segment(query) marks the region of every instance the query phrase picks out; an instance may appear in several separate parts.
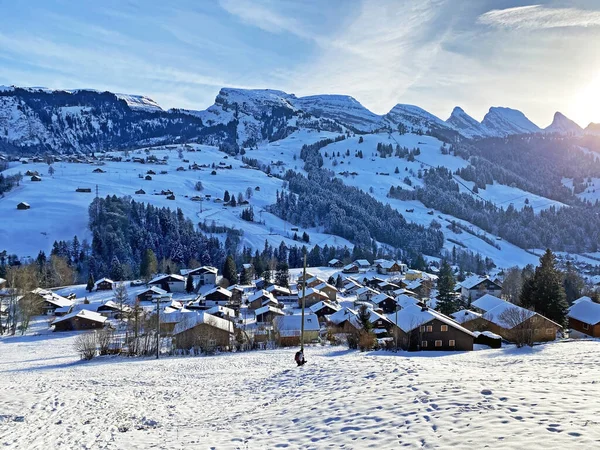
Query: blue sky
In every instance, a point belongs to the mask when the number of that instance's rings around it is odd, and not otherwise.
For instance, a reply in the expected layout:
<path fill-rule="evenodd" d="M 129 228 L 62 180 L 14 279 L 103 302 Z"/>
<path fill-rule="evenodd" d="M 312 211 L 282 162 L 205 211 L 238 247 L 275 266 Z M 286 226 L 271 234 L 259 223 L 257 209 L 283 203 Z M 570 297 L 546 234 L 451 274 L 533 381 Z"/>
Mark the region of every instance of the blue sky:
<path fill-rule="evenodd" d="M 375 113 L 385 113 L 397 103 L 416 104 L 445 119 L 457 104 L 480 121 L 490 106 L 508 106 L 520 109 L 541 126 L 548 125 L 557 109 L 583 126 L 600 120 L 600 0 L 530 2 L 502 0 L 301 0 L 139 1 L 87 1 L 15 0 L 0 3 L 0 84 L 62 88 L 91 88 L 150 96 L 164 107 L 203 109 L 212 104 L 220 87 L 271 88 L 302 95 L 327 93 L 350 94 Z"/>

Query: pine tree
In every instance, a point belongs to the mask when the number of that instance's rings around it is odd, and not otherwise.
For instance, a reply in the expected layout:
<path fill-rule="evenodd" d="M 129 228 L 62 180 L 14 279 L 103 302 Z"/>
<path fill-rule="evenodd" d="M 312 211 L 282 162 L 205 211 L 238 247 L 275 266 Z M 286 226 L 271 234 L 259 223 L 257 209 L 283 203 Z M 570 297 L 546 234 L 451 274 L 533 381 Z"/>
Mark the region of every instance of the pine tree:
<path fill-rule="evenodd" d="M 556 261 L 554 255 L 549 248 L 540 259 L 540 265 L 536 267 L 534 275 L 525 281 L 521 294 L 521 305 L 527 308 L 531 308 L 535 311 L 551 320 L 560 324 L 564 324 L 568 307 L 565 291 L 562 282 L 562 274 L 556 267 Z"/>
<path fill-rule="evenodd" d="M 224 203 L 228 203 L 230 200 L 230 193 L 226 190 L 224 194 L 224 198 L 223 199 Z"/>
<path fill-rule="evenodd" d="M 194 285 L 193 276 L 189 275 L 187 276 L 186 282 L 185 289 L 188 294 L 193 292 L 194 290 Z"/>
<path fill-rule="evenodd" d="M 110 273 L 110 277 L 115 281 L 121 281 L 124 277 L 124 272 L 123 267 L 120 262 L 118 258 L 115 256 L 112 260 L 111 264 Z"/>
<path fill-rule="evenodd" d="M 567 262 L 566 266 L 566 270 L 564 275 L 563 286 L 565 291 L 567 303 L 570 305 L 576 300 L 581 297 L 583 290 L 585 286 L 584 280 L 579 275 L 574 268 L 571 262 Z"/>
<path fill-rule="evenodd" d="M 86 289 L 88 292 L 92 292 L 93 289 L 95 284 L 95 281 L 92 273 L 90 273 L 88 279 L 86 287 Z"/>
<path fill-rule="evenodd" d="M 358 312 L 357 318 L 359 323 L 364 331 L 368 333 L 372 330 L 373 326 L 370 320 L 371 314 L 370 309 L 365 303 L 359 307 Z"/>
<path fill-rule="evenodd" d="M 148 248 L 144 253 L 142 259 L 140 267 L 140 274 L 145 280 L 149 280 L 156 273 L 158 269 L 158 261 L 153 250 Z"/>
<path fill-rule="evenodd" d="M 344 285 L 343 280 L 340 274 L 339 273 L 336 279 L 335 285 L 338 290 L 340 290 L 342 289 Z"/>
<path fill-rule="evenodd" d="M 455 286 L 455 281 L 451 266 L 446 260 L 443 260 L 440 269 L 438 281 L 438 285 L 437 310 L 443 314 L 449 315 L 457 311 L 458 307 L 456 297 L 454 292 Z"/>
<path fill-rule="evenodd" d="M 276 268 L 275 283 L 280 286 L 285 287 L 289 287 L 289 265 L 283 261 L 278 263 Z"/>
<path fill-rule="evenodd" d="M 223 269 L 223 276 L 229 283 L 231 285 L 237 284 L 238 280 L 237 270 L 235 262 L 232 255 L 228 255 L 224 264 Z"/>

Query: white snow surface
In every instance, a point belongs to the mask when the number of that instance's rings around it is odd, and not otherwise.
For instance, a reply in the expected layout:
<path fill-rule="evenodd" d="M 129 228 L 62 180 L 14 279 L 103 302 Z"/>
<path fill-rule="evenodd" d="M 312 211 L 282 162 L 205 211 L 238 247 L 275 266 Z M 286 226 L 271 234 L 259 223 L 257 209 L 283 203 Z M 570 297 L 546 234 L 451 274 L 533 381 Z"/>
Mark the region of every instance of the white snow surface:
<path fill-rule="evenodd" d="M 159 104 L 150 98 L 145 96 L 140 95 L 122 94 L 117 93 L 116 95 L 118 99 L 124 100 L 131 109 L 148 111 L 149 112 L 156 112 L 163 111 Z"/>
<path fill-rule="evenodd" d="M 72 347 L 77 333 L 56 333 L 47 335 L 0 338 L 0 441 L 6 449 L 123 449 L 244 448 L 263 449 L 286 448 L 492 448 L 496 449 L 535 448 L 596 448 L 600 439 L 600 425 L 594 400 L 600 396 L 597 370 L 600 360 L 598 340 L 560 342 L 520 349 L 512 347 L 461 353 L 441 352 L 401 353 L 349 351 L 342 347 L 306 347 L 306 366 L 296 368 L 293 359 L 296 348 L 201 357 L 132 358 L 102 357 L 89 362 L 81 362 Z"/>
<path fill-rule="evenodd" d="M 549 126 L 544 129 L 544 132 L 549 133 L 554 133 L 570 135 L 579 135 L 583 133 L 583 129 L 579 125 L 573 121 L 569 119 L 560 112 L 556 112 L 554 116 L 553 121 Z"/>
<path fill-rule="evenodd" d="M 514 109 L 503 107 L 491 107 L 482 122 L 482 125 L 488 129 L 492 135 L 502 137 L 514 134 L 523 134 L 539 132 L 540 128 L 532 122 L 520 111 Z"/>

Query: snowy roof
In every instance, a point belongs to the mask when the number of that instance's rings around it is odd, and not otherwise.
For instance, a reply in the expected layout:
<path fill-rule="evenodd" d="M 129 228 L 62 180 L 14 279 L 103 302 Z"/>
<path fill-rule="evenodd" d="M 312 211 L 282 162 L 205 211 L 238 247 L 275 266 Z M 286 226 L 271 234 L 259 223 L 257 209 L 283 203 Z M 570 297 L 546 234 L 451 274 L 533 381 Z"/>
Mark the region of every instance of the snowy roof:
<path fill-rule="evenodd" d="M 387 299 L 392 299 L 392 297 L 384 293 L 381 293 L 371 298 L 371 301 L 378 304 L 383 301 Z"/>
<path fill-rule="evenodd" d="M 130 311 L 131 309 L 128 305 L 124 304 L 122 306 L 112 300 L 109 300 L 102 304 L 97 307 L 99 308 L 103 306 L 107 308 L 119 311 L 121 310 L 124 311 Z"/>
<path fill-rule="evenodd" d="M 284 315 L 285 314 L 281 309 L 268 305 L 266 305 L 255 310 L 255 316 L 258 316 L 266 313 L 269 312 L 280 315 Z"/>
<path fill-rule="evenodd" d="M 101 283 L 104 282 L 111 283 L 109 284 L 114 284 L 114 281 L 108 278 L 102 278 L 98 280 L 94 283 L 94 286 L 96 286 Z"/>
<path fill-rule="evenodd" d="M 320 283 L 325 283 L 326 281 L 321 278 L 317 276 L 314 276 L 306 280 L 307 285 L 308 284 L 313 283 L 318 281 Z"/>
<path fill-rule="evenodd" d="M 484 281 L 489 281 L 495 284 L 499 284 L 487 277 L 476 276 L 472 276 L 467 278 L 462 282 L 460 283 L 462 287 L 466 288 L 466 289 L 470 290 L 474 288 L 479 284 Z"/>
<path fill-rule="evenodd" d="M 322 309 L 326 307 L 328 307 L 334 310 L 335 311 L 339 311 L 341 307 L 339 305 L 331 303 L 327 301 L 321 301 L 311 306 L 310 309 L 313 313 L 316 313 Z"/>
<path fill-rule="evenodd" d="M 418 289 L 422 284 L 422 280 L 413 280 L 406 285 L 406 288 L 410 290 Z"/>
<path fill-rule="evenodd" d="M 568 317 L 588 324 L 595 325 L 600 323 L 600 304 L 588 301 L 582 301 L 571 306 L 567 315 Z"/>
<path fill-rule="evenodd" d="M 177 323 L 173 331 L 174 336 L 201 324 L 206 324 L 220 329 L 230 333 L 234 333 L 234 326 L 231 321 L 214 316 L 205 312 L 199 312 L 194 315 L 191 314 L 184 316 L 183 320 Z"/>
<path fill-rule="evenodd" d="M 452 318 L 457 322 L 461 324 L 481 317 L 482 315 L 476 312 L 469 310 L 462 310 L 451 314 Z"/>
<path fill-rule="evenodd" d="M 55 313 L 69 313 L 71 310 L 72 306 L 65 306 L 63 307 L 57 308 L 55 311 Z"/>
<path fill-rule="evenodd" d="M 574 301 L 573 304 L 577 304 L 583 302 L 593 302 L 593 301 L 590 297 L 586 296 L 582 296 Z"/>
<path fill-rule="evenodd" d="M 358 264 L 355 263 L 351 263 L 343 267 L 343 270 L 349 270 L 355 267 L 359 267 Z"/>
<path fill-rule="evenodd" d="M 328 282 L 323 282 L 323 283 L 316 285 L 314 288 L 318 290 L 322 290 L 326 288 L 333 289 L 331 290 L 337 291 L 337 289 L 336 287 L 332 285 L 327 283 Z"/>
<path fill-rule="evenodd" d="M 325 299 L 329 298 L 328 297 L 328 296 L 322 292 L 314 288 L 309 288 L 305 290 L 305 296 L 309 297 L 307 296 L 315 295 Z M 298 294 L 299 299 L 301 299 L 304 297 L 302 293 L 302 291 L 301 290 Z"/>
<path fill-rule="evenodd" d="M 474 333 L 476 337 L 480 335 L 486 336 L 493 339 L 502 339 L 502 337 L 501 336 L 490 331 L 485 331 L 481 332 L 477 331 L 472 332 Z"/>
<path fill-rule="evenodd" d="M 370 267 L 371 265 L 371 264 L 368 260 L 364 259 L 359 259 L 353 262 L 356 264 L 360 267 Z"/>
<path fill-rule="evenodd" d="M 42 297 L 43 300 L 54 305 L 58 307 L 64 307 L 71 306 L 75 303 L 68 299 L 48 290 L 44 289 L 40 289 L 38 288 L 31 292 Z"/>
<path fill-rule="evenodd" d="M 337 325 L 357 315 L 357 313 L 355 310 L 345 307 L 334 313 L 329 316 L 329 321 Z"/>
<path fill-rule="evenodd" d="M 379 262 L 376 261 L 378 266 L 384 269 L 388 269 L 392 267 L 397 264 L 399 266 L 403 265 L 402 264 L 402 263 L 397 261 L 383 260 L 379 260 Z"/>
<path fill-rule="evenodd" d="M 82 309 L 65 315 L 56 319 L 52 323 L 52 325 L 65 321 L 69 320 L 76 317 L 78 318 L 82 318 L 100 323 L 104 323 L 107 319 L 107 318 L 96 312 L 88 310 Z"/>
<path fill-rule="evenodd" d="M 186 309 L 174 310 L 173 308 L 167 307 L 160 315 L 160 323 L 174 323 L 176 324 L 182 321 L 191 314 L 196 314 L 198 312 Z"/>
<path fill-rule="evenodd" d="M 472 332 L 463 327 L 448 317 L 436 311 L 429 308 L 422 308 L 413 304 L 395 313 L 389 314 L 387 317 L 391 322 L 396 324 L 400 329 L 407 333 L 419 327 L 424 324 L 436 319 L 469 335 L 474 336 Z"/>
<path fill-rule="evenodd" d="M 497 297 L 490 294 L 486 294 L 478 299 L 472 302 L 472 307 L 473 306 L 486 312 L 502 304 L 507 302 Z"/>
<path fill-rule="evenodd" d="M 489 310 L 483 315 L 483 318 L 505 329 L 511 329 L 528 319 L 534 316 L 536 313 L 532 311 L 502 300 L 500 300 L 501 303 Z M 514 316 L 514 321 L 519 320 L 519 323 L 513 323 L 513 321 L 508 322 L 504 312 L 513 310 L 519 314 Z"/>
<path fill-rule="evenodd" d="M 151 288 L 145 290 L 139 294 L 137 295 L 140 295 L 148 292 L 152 292 L 158 295 L 162 295 L 167 294 L 167 291 L 164 290 L 156 286 L 152 286 Z"/>
<path fill-rule="evenodd" d="M 180 272 L 181 276 L 185 276 L 191 273 L 194 275 L 208 273 L 218 274 L 218 269 L 214 267 L 210 266 L 202 266 L 197 268 L 191 269 L 181 269 Z"/>
<path fill-rule="evenodd" d="M 365 293 L 370 292 L 374 294 L 378 294 L 378 291 L 375 291 L 375 290 L 368 287 L 363 287 L 359 289 L 356 292 L 357 295 L 361 295 Z"/>
<path fill-rule="evenodd" d="M 302 315 L 285 315 L 283 316 L 279 316 L 274 319 L 274 326 L 282 335 L 295 335 L 300 333 L 302 321 Z M 319 331 L 320 329 L 318 318 L 315 314 L 310 313 L 304 315 L 304 331 Z"/>
<path fill-rule="evenodd" d="M 216 314 L 221 313 L 226 316 L 231 317 L 235 317 L 236 314 L 234 310 L 225 306 L 217 305 L 205 310 L 206 313 L 211 314 Z"/>
<path fill-rule="evenodd" d="M 376 312 L 372 308 L 368 308 L 369 313 L 370 315 L 369 320 L 372 324 L 373 323 L 379 319 L 381 319 L 385 321 L 385 322 L 389 322 L 389 319 L 385 316 Z M 350 321 L 355 328 L 361 328 L 361 324 L 359 323 L 358 316 L 358 311 L 357 313 L 349 318 Z"/>
<path fill-rule="evenodd" d="M 269 300 L 275 303 L 277 303 L 277 301 L 273 295 L 269 292 L 265 290 L 258 290 L 253 294 L 248 297 L 248 302 L 253 302 L 259 299 L 264 298 Z"/>
<path fill-rule="evenodd" d="M 417 304 L 419 300 L 413 297 L 409 296 L 405 294 L 400 294 L 395 298 L 396 302 L 401 308 L 405 308 L 408 306 L 415 305 Z"/>
<path fill-rule="evenodd" d="M 332 259 L 329 262 L 328 260 L 328 264 L 330 264 L 330 265 L 339 263 L 341 261 L 338 259 L 334 259 L 336 258 Z"/>
<path fill-rule="evenodd" d="M 268 287 L 267 286 L 266 291 L 273 293 L 271 292 L 276 291 L 290 295 L 291 295 L 291 290 L 288 288 L 276 285 L 272 285 Z"/>
<path fill-rule="evenodd" d="M 0 277 L 0 284 L 6 283 L 8 281 L 5 279 Z"/>
<path fill-rule="evenodd" d="M 232 296 L 232 292 L 219 286 L 218 286 L 214 288 L 206 292 L 205 292 L 203 296 L 205 297 L 213 293 L 219 292 L 218 293 L 222 294 L 227 297 L 231 297 Z"/>
<path fill-rule="evenodd" d="M 155 284 L 167 278 L 172 278 L 178 281 L 184 282 L 185 281 L 185 277 L 181 275 L 173 274 L 163 274 L 157 276 L 148 282 L 148 284 Z"/>

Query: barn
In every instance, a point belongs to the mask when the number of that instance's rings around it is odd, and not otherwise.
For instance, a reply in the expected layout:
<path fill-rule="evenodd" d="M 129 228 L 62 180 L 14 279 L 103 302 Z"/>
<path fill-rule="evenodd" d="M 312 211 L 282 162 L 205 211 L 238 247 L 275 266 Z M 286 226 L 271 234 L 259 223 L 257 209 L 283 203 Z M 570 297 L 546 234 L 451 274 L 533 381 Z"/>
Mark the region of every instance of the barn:
<path fill-rule="evenodd" d="M 55 332 L 76 331 L 84 330 L 101 329 L 104 327 L 107 318 L 96 312 L 87 310 L 79 310 L 55 319 L 52 323 Z"/>

